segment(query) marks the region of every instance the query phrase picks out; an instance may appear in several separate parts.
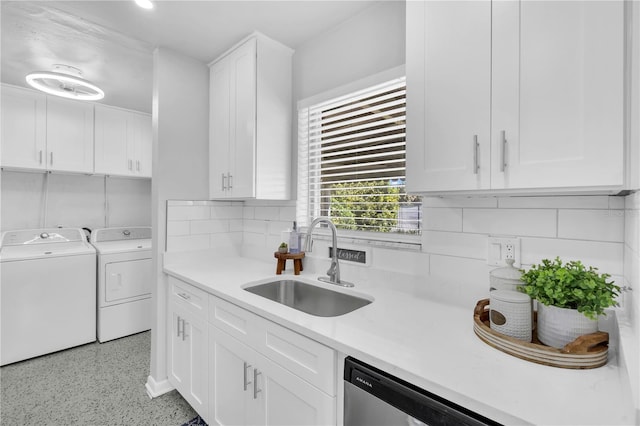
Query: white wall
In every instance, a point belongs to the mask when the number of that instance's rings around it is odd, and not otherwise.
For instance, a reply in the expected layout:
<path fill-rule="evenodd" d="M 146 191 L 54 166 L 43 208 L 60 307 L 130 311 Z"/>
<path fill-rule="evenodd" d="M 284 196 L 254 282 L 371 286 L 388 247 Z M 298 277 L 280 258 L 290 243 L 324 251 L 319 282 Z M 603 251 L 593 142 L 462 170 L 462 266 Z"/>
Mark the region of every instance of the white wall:
<path fill-rule="evenodd" d="M 67 174 L 24 172 L 3 170 L 1 182 L 1 230 L 26 229 L 63 226 L 68 227 L 86 227 L 92 229 L 112 226 L 151 225 L 151 180 Z"/>
<path fill-rule="evenodd" d="M 621 318 L 624 327 L 621 327 L 621 348 L 626 359 L 631 381 L 631 391 L 640 417 L 640 366 L 638 361 L 640 357 L 639 337 L 640 333 L 640 205 L 640 193 L 637 192 L 626 197 L 625 212 L 624 270 L 624 285 L 632 289 L 623 293 L 625 304 L 625 310 L 626 316 Z"/>
<path fill-rule="evenodd" d="M 154 293 L 155 310 L 151 343 L 151 365 L 147 388 L 152 395 L 160 394 L 169 389 L 166 371 L 166 324 L 164 314 L 166 310 L 166 283 L 162 270 L 162 255 L 166 247 L 167 199 L 208 199 L 208 153 L 209 75 L 207 66 L 191 58 L 164 48 L 158 48 L 154 53 L 153 108 L 152 119 L 153 129 L 152 224 L 153 268 L 156 279 L 156 287 Z"/>

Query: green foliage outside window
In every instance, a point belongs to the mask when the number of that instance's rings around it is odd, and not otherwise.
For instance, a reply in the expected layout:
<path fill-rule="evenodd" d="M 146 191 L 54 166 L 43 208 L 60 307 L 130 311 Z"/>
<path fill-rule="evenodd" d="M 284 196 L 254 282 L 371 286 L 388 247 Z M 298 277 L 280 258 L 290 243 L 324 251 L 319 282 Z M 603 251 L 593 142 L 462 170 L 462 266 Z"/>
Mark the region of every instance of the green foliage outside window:
<path fill-rule="evenodd" d="M 408 205 L 419 202 L 419 197 L 408 196 L 402 192 L 400 186 L 390 186 L 386 180 L 373 181 L 335 184 L 331 186 L 330 207 L 330 215 L 337 228 L 352 230 L 362 230 L 372 232 L 395 232 L 418 233 L 417 229 L 406 229 L 398 223 L 399 212 L 401 204 Z"/>

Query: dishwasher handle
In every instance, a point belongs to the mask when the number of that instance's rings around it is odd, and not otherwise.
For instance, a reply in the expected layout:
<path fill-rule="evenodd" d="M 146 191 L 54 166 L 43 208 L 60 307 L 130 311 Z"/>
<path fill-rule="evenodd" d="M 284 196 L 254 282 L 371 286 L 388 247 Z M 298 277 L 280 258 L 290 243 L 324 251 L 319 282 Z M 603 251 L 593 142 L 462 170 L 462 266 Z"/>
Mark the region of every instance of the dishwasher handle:
<path fill-rule="evenodd" d="M 405 381 L 391 375 L 351 357 L 347 357 L 345 361 L 344 380 L 409 415 L 431 426 L 444 425 L 471 426 L 501 426 L 501 424 L 476 413 Z"/>

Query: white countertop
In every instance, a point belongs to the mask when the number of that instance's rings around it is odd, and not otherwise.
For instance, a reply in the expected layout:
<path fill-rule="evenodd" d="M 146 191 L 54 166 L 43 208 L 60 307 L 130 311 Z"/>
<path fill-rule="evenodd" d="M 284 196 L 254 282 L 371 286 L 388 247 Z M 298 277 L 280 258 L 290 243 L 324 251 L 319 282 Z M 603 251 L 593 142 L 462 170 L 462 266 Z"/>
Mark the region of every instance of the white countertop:
<path fill-rule="evenodd" d="M 508 425 L 523 424 L 554 425 L 632 425 L 636 420 L 628 389 L 628 380 L 613 347 L 609 351 L 609 361 L 604 367 L 588 370 L 571 370 L 540 365 L 522 360 L 499 351 L 482 342 L 473 332 L 473 305 L 467 309 L 431 300 L 411 291 L 393 291 L 394 283 L 378 283 L 356 282 L 355 288 L 344 290 L 332 285 L 318 282 L 315 275 L 304 272 L 296 278 L 335 290 L 356 293 L 375 300 L 371 304 L 342 316 L 326 318 L 308 315 L 241 289 L 248 283 L 285 277 L 275 275 L 275 260 L 261 261 L 239 257 L 199 256 L 195 254 L 165 260 L 165 272 L 346 354 L 354 357 L 494 420 Z"/>

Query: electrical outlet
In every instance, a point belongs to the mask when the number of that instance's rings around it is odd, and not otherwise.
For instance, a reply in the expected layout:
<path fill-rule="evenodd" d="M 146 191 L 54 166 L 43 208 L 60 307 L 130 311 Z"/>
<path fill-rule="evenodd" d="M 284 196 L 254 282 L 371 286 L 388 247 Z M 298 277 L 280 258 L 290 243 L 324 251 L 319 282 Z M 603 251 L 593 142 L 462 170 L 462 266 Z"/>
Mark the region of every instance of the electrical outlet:
<path fill-rule="evenodd" d="M 488 243 L 487 264 L 494 266 L 506 266 L 505 259 L 513 259 L 516 266 L 519 266 L 520 260 L 520 242 L 519 238 L 513 237 L 488 237 Z"/>

